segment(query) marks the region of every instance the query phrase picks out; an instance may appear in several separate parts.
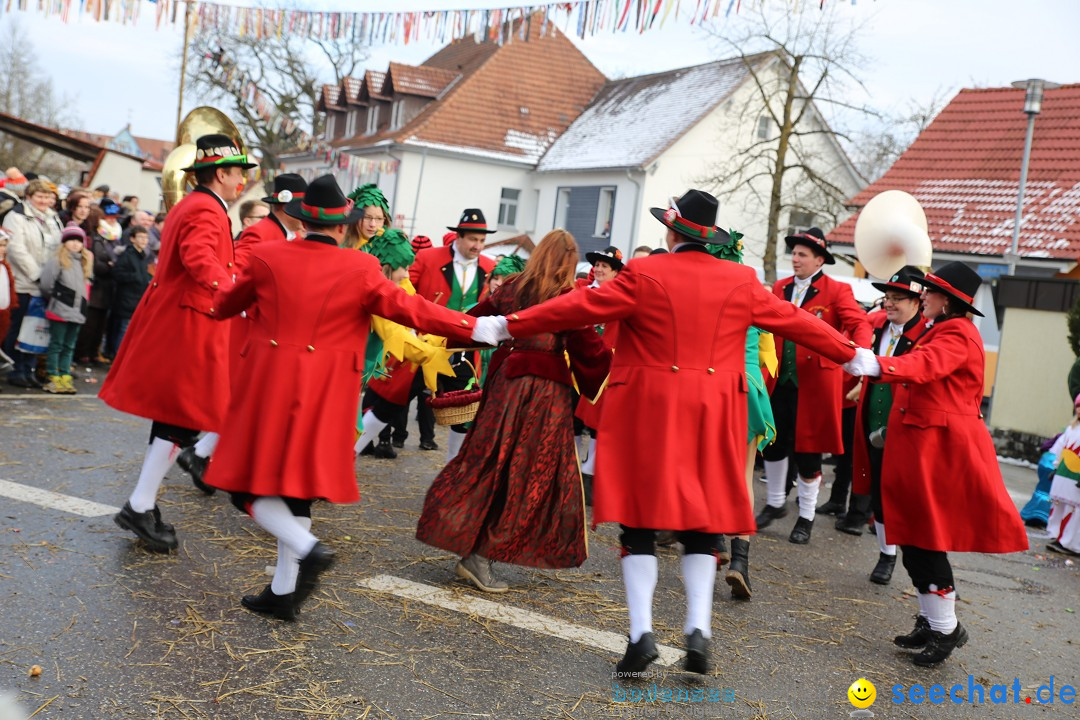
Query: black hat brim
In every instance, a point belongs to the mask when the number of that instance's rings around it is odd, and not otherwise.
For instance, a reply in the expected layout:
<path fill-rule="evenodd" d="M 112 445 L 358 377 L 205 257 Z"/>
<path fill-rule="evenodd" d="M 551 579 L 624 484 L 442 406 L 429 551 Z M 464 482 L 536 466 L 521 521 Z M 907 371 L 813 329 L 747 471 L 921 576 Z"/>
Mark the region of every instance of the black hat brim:
<path fill-rule="evenodd" d="M 872 282 L 872 286 L 882 292 L 892 291 L 903 292 L 914 298 L 920 298 L 921 293 L 913 291 L 908 288 L 899 287 L 888 283 Z M 916 282 L 922 282 L 920 280 Z"/>
<path fill-rule="evenodd" d="M 928 278 L 919 279 L 919 283 L 934 291 L 944 294 L 961 306 L 965 311 L 984 318 L 984 314 L 977 310 L 973 305 L 962 298 L 958 297 L 954 292 L 941 286 Z"/>
<path fill-rule="evenodd" d="M 347 217 L 343 220 L 325 220 L 304 215 L 301 209 L 302 199 L 295 199 L 284 205 L 284 212 L 289 216 L 298 219 L 307 224 L 315 226 L 329 227 L 352 224 L 361 220 L 363 216 L 363 208 L 354 207 Z"/>
<path fill-rule="evenodd" d="M 497 230 L 488 229 L 472 228 L 446 226 L 448 230 L 464 234 L 465 233 L 478 233 L 493 234 L 497 232 Z"/>
<path fill-rule="evenodd" d="M 599 260 L 607 263 L 615 270 L 620 270 L 625 266 L 623 261 L 601 253 L 594 252 L 586 253 L 586 261 L 590 263 L 590 265 L 595 265 Z"/>
<path fill-rule="evenodd" d="M 802 237 L 798 236 L 787 236 L 784 240 L 789 251 L 791 251 L 795 245 L 803 245 L 809 248 L 817 254 L 824 258 L 825 264 L 832 265 L 836 263 L 834 256 L 829 251 Z"/>
<path fill-rule="evenodd" d="M 258 167 L 258 163 L 223 163 L 211 166 L 207 166 L 207 168 L 213 167 L 215 169 L 219 168 L 238 167 L 246 170 Z M 192 166 L 189 167 L 180 169 L 183 172 L 194 172 L 198 169 L 203 169 Z"/>
<path fill-rule="evenodd" d="M 688 240 L 705 244 L 725 244 L 730 242 L 730 236 L 728 232 L 718 227 L 715 228 L 716 232 L 712 238 L 703 238 L 691 235 L 667 222 L 664 215 L 668 210 L 654 207 L 650 209 L 650 213 L 665 226 Z"/>

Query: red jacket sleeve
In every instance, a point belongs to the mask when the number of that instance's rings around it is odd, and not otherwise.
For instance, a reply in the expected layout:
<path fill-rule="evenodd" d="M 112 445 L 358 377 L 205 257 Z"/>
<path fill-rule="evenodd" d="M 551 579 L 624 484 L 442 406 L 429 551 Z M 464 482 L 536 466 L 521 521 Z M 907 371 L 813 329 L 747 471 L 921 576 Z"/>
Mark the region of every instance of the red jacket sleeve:
<path fill-rule="evenodd" d="M 591 401 L 595 399 L 600 392 L 608 376 L 613 357 L 613 353 L 606 345 L 594 327 L 589 327 L 569 331 L 566 336 L 566 346 L 570 361 L 570 369 L 577 383 L 580 394 Z"/>
<path fill-rule="evenodd" d="M 872 328 L 867 315 L 855 300 L 851 287 L 844 283 L 836 282 L 839 292 L 836 304 L 837 314 L 841 321 L 842 326 L 848 336 L 860 347 L 869 348 L 872 341 Z"/>
<path fill-rule="evenodd" d="M 615 279 L 587 292 L 570 292 L 532 307 L 507 316 L 508 331 L 515 337 L 524 337 L 546 332 L 558 332 L 587 325 L 593 325 L 624 318 L 632 314 L 636 306 L 636 287 L 640 275 L 628 266 Z"/>
<path fill-rule="evenodd" d="M 225 270 L 223 261 L 219 257 L 217 251 L 222 230 L 220 218 L 216 217 L 216 212 L 190 212 L 185 220 L 186 225 L 178 239 L 180 260 L 187 271 L 197 283 L 210 292 L 232 285 L 232 276 Z"/>
<path fill-rule="evenodd" d="M 217 320 L 223 320 L 237 315 L 251 306 L 255 300 L 254 268 L 250 266 L 244 269 L 234 285 L 230 284 L 220 289 L 215 293 L 214 301 L 217 311 L 214 316 Z"/>
<path fill-rule="evenodd" d="M 900 356 L 878 357 L 882 372 L 880 382 L 899 382 L 928 383 L 945 377 L 951 374 L 967 362 L 970 339 L 959 327 L 943 326 L 930 336 L 929 341 L 921 341 L 912 349 Z M 951 320 L 947 323 L 965 322 L 962 320 Z"/>
<path fill-rule="evenodd" d="M 855 355 L 855 343 L 846 339 L 832 327 L 812 314 L 804 311 L 787 301 L 779 298 L 765 289 L 755 281 L 746 285 L 753 294 L 753 325 L 769 331 L 819 354 L 839 364 L 845 363 Z"/>
<path fill-rule="evenodd" d="M 447 337 L 449 346 L 471 344 L 471 334 L 477 320 L 465 314 L 429 302 L 419 295 L 410 295 L 379 273 L 377 263 L 372 256 L 371 262 L 374 269 L 367 273 L 370 278 L 364 285 L 369 288 L 365 300 L 365 307 L 370 314 L 379 316 L 426 333 Z"/>

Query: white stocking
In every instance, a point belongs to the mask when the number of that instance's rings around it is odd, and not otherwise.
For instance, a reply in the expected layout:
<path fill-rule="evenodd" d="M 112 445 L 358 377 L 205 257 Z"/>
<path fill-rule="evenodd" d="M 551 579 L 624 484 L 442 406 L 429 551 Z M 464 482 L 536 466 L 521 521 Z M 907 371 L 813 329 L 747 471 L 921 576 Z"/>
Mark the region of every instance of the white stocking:
<path fill-rule="evenodd" d="M 789 458 L 777 461 L 764 461 L 767 486 L 767 504 L 776 508 L 783 507 L 786 501 L 786 487 Z"/>
<path fill-rule="evenodd" d="M 716 558 L 710 554 L 687 554 L 682 556 L 682 570 L 686 596 L 687 610 L 684 634 L 689 635 L 695 630 L 700 630 L 705 638 L 711 638 L 711 627 L 713 600 L 713 591 L 717 565 Z"/>
<path fill-rule="evenodd" d="M 142 467 L 136 486 L 129 499 L 129 503 L 133 511 L 140 513 L 152 510 L 155 506 L 158 492 L 165 475 L 172 466 L 178 453 L 179 447 L 165 438 L 154 437 L 147 449 Z"/>
<path fill-rule="evenodd" d="M 259 497 L 251 504 L 251 513 L 254 520 L 300 558 L 306 557 L 317 542 L 317 538 L 310 533 L 310 520 L 305 524 L 300 522 L 300 518 L 295 517 L 281 497 Z"/>
<path fill-rule="evenodd" d="M 658 573 L 657 559 L 655 555 L 626 555 L 621 561 L 630 625 L 630 642 L 637 642 L 645 632 L 652 632 L 652 609 L 653 595 L 657 581 Z M 715 561 L 712 571 L 715 575 Z"/>

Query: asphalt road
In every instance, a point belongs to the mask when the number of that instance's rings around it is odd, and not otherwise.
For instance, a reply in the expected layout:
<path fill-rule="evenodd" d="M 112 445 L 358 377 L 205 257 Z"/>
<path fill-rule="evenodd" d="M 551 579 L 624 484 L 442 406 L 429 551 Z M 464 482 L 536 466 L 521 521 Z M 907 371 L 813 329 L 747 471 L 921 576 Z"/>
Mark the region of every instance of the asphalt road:
<path fill-rule="evenodd" d="M 237 600 L 267 583 L 275 548 L 269 537 L 219 495 L 205 498 L 174 468 L 159 499 L 163 515 L 177 527 L 182 546 L 170 556 L 150 554 L 105 514 L 90 516 L 0 496 L 0 691 L 11 690 L 34 718 L 201 718 L 259 720 L 294 718 L 840 718 L 853 712 L 846 689 L 861 676 L 876 685 L 875 717 L 1080 717 L 1080 704 L 1062 704 L 1062 685 L 1080 688 L 1080 565 L 1045 551 L 1035 532 L 1030 551 L 1006 556 L 953 555 L 959 591 L 958 613 L 972 640 L 939 669 L 917 669 L 890 639 L 910 629 L 917 604 L 902 568 L 887 587 L 866 580 L 879 552 L 873 535 L 853 538 L 833 530 L 831 518 L 819 518 L 811 544 L 797 547 L 786 541 L 793 514 L 751 542 L 752 602 L 733 601 L 720 575 L 716 591 L 712 674 L 704 677 L 683 674 L 677 662 L 644 682 L 614 684 L 611 673 L 619 652 L 603 649 L 602 633 L 626 633 L 615 529 L 605 526 L 590 534 L 590 558 L 581 569 L 539 572 L 500 565 L 496 569 L 513 587 L 506 595 L 482 597 L 504 608 L 532 611 L 557 627 L 572 624 L 584 628 L 583 643 L 492 619 L 488 611 L 439 607 L 367 587 L 375 577 L 390 576 L 445 590 L 452 603 L 470 603 L 481 595 L 454 580 L 453 558 L 412 538 L 426 488 L 441 466 L 444 452 L 419 452 L 414 434 L 397 461 L 361 460 L 357 475 L 363 499 L 359 506 L 315 506 L 315 531 L 340 557 L 295 624 L 284 624 L 244 611 Z M 91 395 L 96 385 L 86 383 L 81 396 L 56 397 L 5 389 L 0 396 L 0 479 L 119 508 L 137 477 L 150 423 L 112 411 Z M 659 642 L 678 648 L 682 641 L 683 607 L 678 555 L 662 550 L 654 616 Z M 899 694 L 938 684 L 965 697 L 970 683 L 984 686 L 985 704 L 893 702 Z M 1007 465 L 1001 469 L 1020 504 L 1035 485 L 1034 471 Z M 1053 675 L 1055 702 L 1025 704 Z M 674 702 L 648 699 L 653 689 L 709 698 Z M 1007 703 L 993 703 L 994 684 L 1007 685 Z"/>

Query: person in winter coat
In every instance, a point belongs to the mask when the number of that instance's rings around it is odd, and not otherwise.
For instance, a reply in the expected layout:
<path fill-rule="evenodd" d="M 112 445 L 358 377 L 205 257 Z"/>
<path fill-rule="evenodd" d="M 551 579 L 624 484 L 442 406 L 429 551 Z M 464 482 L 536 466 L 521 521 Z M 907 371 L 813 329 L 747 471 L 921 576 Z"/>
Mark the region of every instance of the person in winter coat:
<path fill-rule="evenodd" d="M 102 217 L 88 237 L 94 256 L 94 283 L 90 292 L 87 320 L 78 342 L 78 358 L 104 365 L 109 364 L 115 354 L 114 342 L 107 342 L 103 350 L 102 343 L 108 333 L 110 341 L 114 340 L 115 333 L 111 333 L 109 313 L 112 306 L 115 290 L 113 271 L 119 255 L 122 230 L 118 221 L 121 211 L 120 205 L 107 198 L 100 203 Z"/>
<path fill-rule="evenodd" d="M 147 251 L 149 236 L 148 229 L 141 227 L 135 227 L 129 236 L 130 246 L 119 257 L 113 269 L 113 279 L 115 283 L 115 294 L 111 313 L 117 325 L 118 334 L 117 348 L 122 341 L 131 318 L 151 279 Z"/>
<path fill-rule="evenodd" d="M 47 181 L 35 179 L 27 185 L 25 200 L 11 209 L 4 218 L 3 227 L 11 236 L 8 252 L 8 260 L 13 272 L 17 304 L 12 310 L 9 329 L 2 346 L 5 353 L 14 360 L 15 367 L 8 376 L 8 383 L 17 387 L 42 387 L 34 376 L 35 355 L 14 350 L 23 318 L 33 297 L 40 297 L 39 281 L 44 264 L 59 245 L 62 226 L 53 208 L 56 200 L 55 187 Z"/>
<path fill-rule="evenodd" d="M 76 225 L 71 225 L 62 230 L 61 245 L 57 251 L 46 263 L 42 271 L 40 282 L 42 297 L 47 300 L 46 316 L 49 321 L 50 339 L 46 357 L 46 370 L 49 380 L 43 390 L 55 394 L 76 394 L 71 372 L 71 365 L 76 341 L 81 326 L 85 321 L 85 313 L 87 302 L 87 285 L 93 266 L 93 258 L 85 248 L 86 233 Z"/>
<path fill-rule="evenodd" d="M 12 309 L 17 306 L 17 298 L 14 286 L 14 279 L 11 267 L 7 261 L 7 256 L 10 237 L 7 231 L 0 230 L 0 339 L 5 338 L 10 325 Z M 0 366 L 6 367 L 11 359 L 5 355 L 0 357 Z"/>

